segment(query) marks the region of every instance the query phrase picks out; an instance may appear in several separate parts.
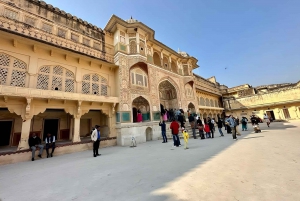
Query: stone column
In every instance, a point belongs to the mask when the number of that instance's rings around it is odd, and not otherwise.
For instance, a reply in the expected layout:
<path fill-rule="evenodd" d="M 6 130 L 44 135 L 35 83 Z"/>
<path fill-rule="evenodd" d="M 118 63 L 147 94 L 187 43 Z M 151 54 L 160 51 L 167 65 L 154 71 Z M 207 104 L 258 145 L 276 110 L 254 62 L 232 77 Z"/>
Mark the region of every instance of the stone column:
<path fill-rule="evenodd" d="M 69 139 L 72 140 L 73 138 L 73 130 L 74 122 L 74 118 L 72 118 L 71 117 L 70 122 L 69 129 L 70 127 L 69 135 Z"/>
<path fill-rule="evenodd" d="M 28 149 L 29 147 L 28 141 L 30 133 L 31 124 L 31 120 L 33 119 L 26 119 L 28 120 L 23 120 L 21 132 L 21 137 L 19 143 L 17 151 L 21 150 Z"/>
<path fill-rule="evenodd" d="M 74 133 L 72 142 L 79 142 L 81 141 L 80 136 L 80 117 L 78 118 L 79 117 L 75 117 L 73 120 L 74 124 L 73 131 Z"/>

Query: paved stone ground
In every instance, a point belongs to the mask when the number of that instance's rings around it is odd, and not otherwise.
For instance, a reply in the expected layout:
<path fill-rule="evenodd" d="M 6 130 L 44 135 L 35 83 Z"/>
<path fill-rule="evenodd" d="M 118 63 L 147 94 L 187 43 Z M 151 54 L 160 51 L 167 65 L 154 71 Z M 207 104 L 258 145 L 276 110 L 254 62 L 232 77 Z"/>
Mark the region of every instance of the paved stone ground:
<path fill-rule="evenodd" d="M 190 149 L 184 151 L 183 147 L 173 148 L 171 142 L 164 144 L 158 141 L 144 143 L 135 148 L 123 147 L 112 147 L 99 150 L 102 156 L 96 158 L 92 158 L 92 151 L 88 151 L 22 163 L 0 166 L 0 199 L 10 201 L 20 200 L 25 201 L 46 200 L 69 200 L 108 201 L 112 200 L 149 201 L 159 201 L 164 200 L 175 201 L 179 200 L 232 201 L 238 200 L 247 201 L 258 201 L 262 200 L 271 201 L 300 201 L 300 150 L 299 146 L 300 138 L 300 121 L 294 121 L 290 123 L 272 123 L 268 130 L 265 125 L 261 125 L 263 132 L 256 134 L 251 131 L 244 132 L 238 141 L 233 141 L 231 135 L 226 135 L 223 139 L 218 136 L 214 139 L 198 140 L 190 139 Z"/>

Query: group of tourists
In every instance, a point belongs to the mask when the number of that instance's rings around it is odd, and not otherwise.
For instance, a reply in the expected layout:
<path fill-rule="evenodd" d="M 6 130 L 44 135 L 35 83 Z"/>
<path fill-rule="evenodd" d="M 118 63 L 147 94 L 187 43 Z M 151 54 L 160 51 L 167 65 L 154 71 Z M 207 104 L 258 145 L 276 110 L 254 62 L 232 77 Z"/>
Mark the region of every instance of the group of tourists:
<path fill-rule="evenodd" d="M 220 137 L 224 137 L 222 129 L 224 127 L 228 134 L 232 134 L 233 140 L 238 140 L 236 136 L 241 136 L 239 129 L 239 124 L 242 123 L 242 131 L 248 131 L 248 121 L 247 117 L 243 116 L 241 120 L 237 117 L 230 116 L 223 119 L 218 115 L 216 122 L 215 118 L 208 117 L 203 119 L 203 121 L 195 114 L 189 114 L 188 121 L 191 127 L 192 135 L 194 139 L 197 139 L 196 131 L 198 130 L 199 135 L 200 139 L 214 138 L 216 132 L 215 125 L 216 123 L 220 136 Z M 189 137 L 185 124 L 186 120 L 183 114 L 184 113 L 180 113 L 177 119 L 173 117 L 170 127 L 172 133 L 173 139 L 174 147 L 180 147 L 181 145 L 180 140 L 179 133 L 181 130 L 185 143 L 185 148 L 187 148 L 187 144 Z M 250 118 L 253 128 L 255 132 L 260 131 L 258 124 L 261 122 L 260 118 L 254 115 L 253 114 Z M 159 124 L 161 127 L 163 139 L 163 143 L 167 143 L 166 128 L 166 121 L 163 119 Z M 270 126 L 270 120 L 268 115 L 264 114 L 264 119 L 268 127 Z"/>
<path fill-rule="evenodd" d="M 35 159 L 35 152 L 38 148 L 39 150 L 38 158 L 42 158 L 43 148 L 44 150 L 44 145 L 42 145 L 42 141 L 40 137 L 36 136 L 36 133 L 32 133 L 32 134 L 28 141 L 30 149 L 31 149 L 32 153 L 32 161 L 36 160 Z M 47 158 L 52 157 L 55 149 L 55 136 L 54 136 L 49 133 L 48 133 L 46 138 L 45 139 L 46 148 Z M 50 155 L 49 153 L 49 149 L 52 148 Z"/>

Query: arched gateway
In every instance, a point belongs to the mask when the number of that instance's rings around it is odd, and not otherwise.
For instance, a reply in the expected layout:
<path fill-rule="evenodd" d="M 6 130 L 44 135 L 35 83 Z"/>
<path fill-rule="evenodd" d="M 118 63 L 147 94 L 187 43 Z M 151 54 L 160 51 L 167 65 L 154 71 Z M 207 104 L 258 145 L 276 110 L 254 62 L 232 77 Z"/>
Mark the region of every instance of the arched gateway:
<path fill-rule="evenodd" d="M 161 106 L 162 106 L 167 109 L 177 109 L 179 108 L 178 101 L 177 93 L 175 87 L 167 80 L 163 81 L 159 84 L 159 94 L 160 102 Z"/>
<path fill-rule="evenodd" d="M 132 114 L 133 122 L 139 122 L 146 121 L 150 121 L 150 107 L 149 103 L 144 97 L 140 96 L 136 98 L 135 98 L 132 103 Z"/>

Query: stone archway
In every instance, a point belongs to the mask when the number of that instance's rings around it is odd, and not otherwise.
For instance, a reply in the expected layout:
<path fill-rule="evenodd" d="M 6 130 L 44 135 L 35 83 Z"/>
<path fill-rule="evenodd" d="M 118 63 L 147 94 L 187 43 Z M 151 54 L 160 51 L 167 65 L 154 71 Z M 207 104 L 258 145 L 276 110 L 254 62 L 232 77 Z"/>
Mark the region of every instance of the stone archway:
<path fill-rule="evenodd" d="M 132 103 L 132 112 L 133 119 L 132 119 L 134 123 L 137 122 L 151 121 L 150 120 L 150 105 L 149 103 L 144 97 L 140 96 L 136 98 L 135 98 Z M 135 117 L 133 116 L 136 115 Z"/>
<path fill-rule="evenodd" d="M 178 98 L 176 88 L 167 80 L 163 80 L 159 85 L 159 92 L 160 104 L 166 109 L 179 109 Z"/>
<path fill-rule="evenodd" d="M 188 110 L 191 111 L 189 112 L 193 114 L 196 113 L 195 107 L 193 103 L 190 102 L 188 105 Z"/>
<path fill-rule="evenodd" d="M 146 134 L 146 141 L 152 141 L 152 139 L 153 133 L 152 128 L 148 127 L 145 132 Z"/>

